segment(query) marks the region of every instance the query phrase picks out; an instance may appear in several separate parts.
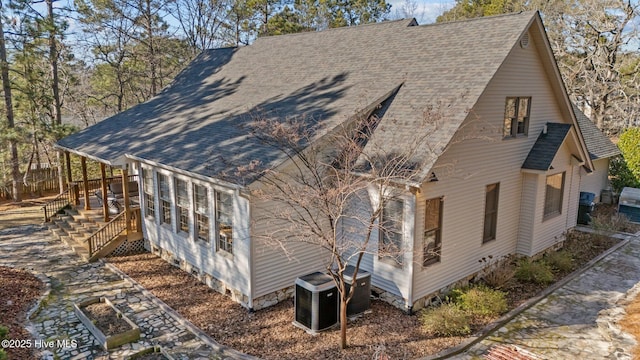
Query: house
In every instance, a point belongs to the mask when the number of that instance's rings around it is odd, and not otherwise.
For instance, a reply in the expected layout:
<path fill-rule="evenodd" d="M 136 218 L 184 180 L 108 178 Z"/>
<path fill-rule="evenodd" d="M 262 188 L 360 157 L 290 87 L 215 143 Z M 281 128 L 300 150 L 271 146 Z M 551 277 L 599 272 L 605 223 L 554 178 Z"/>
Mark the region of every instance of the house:
<path fill-rule="evenodd" d="M 610 185 L 608 177 L 608 172 L 610 159 L 620 155 L 621 153 L 617 146 L 611 142 L 584 113 L 574 103 L 574 111 L 588 150 L 594 166 L 593 172 L 588 172 L 584 169 L 582 169 L 580 188 L 580 192 L 589 192 L 596 195 L 595 199 L 596 203 L 601 201 L 600 196 L 603 190 L 610 189 Z"/>
<path fill-rule="evenodd" d="M 406 310 L 419 308 L 440 291 L 481 271 L 480 258 L 513 254 L 533 256 L 561 243 L 566 230 L 575 225 L 582 179 L 606 168 L 594 167 L 583 132 L 564 87 L 539 14 L 530 12 L 422 26 L 409 19 L 317 32 L 260 38 L 251 46 L 204 51 L 167 88 L 148 101 L 58 141 L 61 150 L 139 175 L 142 227 L 147 248 L 250 309 L 259 309 L 291 296 L 296 277 L 324 268 L 317 251 L 300 245 L 293 260 L 257 239 L 270 225 L 254 222 L 268 206 L 258 206 L 250 195 L 256 179 L 233 178 L 234 164 L 247 164 L 257 160 L 268 166 L 285 166 L 287 161 L 269 146 L 252 140 L 242 126 L 257 115 L 276 118 L 303 115 L 330 130 L 348 120 L 354 114 L 386 104 L 379 125 L 393 131 L 375 132 L 368 143 L 402 150 L 409 135 L 426 130 L 418 126 L 426 108 L 443 107 L 447 113 L 436 129 L 430 129 L 429 157 L 418 181 L 399 187 L 399 197 L 386 212 L 398 219 L 397 236 L 408 250 L 396 264 L 368 254 L 361 267 L 372 274 L 372 284 L 382 298 Z"/>

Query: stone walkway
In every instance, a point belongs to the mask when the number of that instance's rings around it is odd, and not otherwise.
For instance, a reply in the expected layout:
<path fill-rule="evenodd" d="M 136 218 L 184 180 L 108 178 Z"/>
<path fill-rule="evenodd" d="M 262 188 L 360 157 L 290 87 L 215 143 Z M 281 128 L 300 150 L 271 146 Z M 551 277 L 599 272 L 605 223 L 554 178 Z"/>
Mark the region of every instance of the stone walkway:
<path fill-rule="evenodd" d="M 28 329 L 40 342 L 33 342 L 42 359 L 123 359 L 149 348 L 159 347 L 174 359 L 250 359 L 250 357 L 220 346 L 132 280 L 102 262 L 86 264 L 63 243 L 53 240 L 47 229 L 40 226 L 21 226 L 0 231 L 0 265 L 29 270 L 37 274 L 42 274 L 48 281 L 49 293 L 31 318 L 31 323 Z M 106 297 L 121 311 L 141 328 L 141 340 L 106 352 L 75 316 L 72 305 L 91 297 Z"/>
<path fill-rule="evenodd" d="M 632 336 L 621 331 L 617 323 L 624 317 L 624 308 L 640 291 L 640 233 L 629 237 L 629 242 L 610 254 L 590 268 L 583 272 L 527 310 L 518 315 L 508 323 L 461 355 L 450 357 L 456 359 L 479 359 L 491 347 L 498 344 L 512 344 L 531 352 L 545 359 L 595 359 L 633 359 L 632 352 L 636 342 Z"/>

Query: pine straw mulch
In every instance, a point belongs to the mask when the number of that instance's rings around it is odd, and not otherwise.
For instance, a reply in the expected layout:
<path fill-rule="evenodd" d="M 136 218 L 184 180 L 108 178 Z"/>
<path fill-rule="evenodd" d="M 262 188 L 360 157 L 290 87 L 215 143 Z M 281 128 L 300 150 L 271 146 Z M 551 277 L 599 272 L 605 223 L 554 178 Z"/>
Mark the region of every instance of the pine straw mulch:
<path fill-rule="evenodd" d="M 29 333 L 25 330 L 24 325 L 26 321 L 26 313 L 36 302 L 44 291 L 44 284 L 37 278 L 27 271 L 6 267 L 0 266 L 0 326 L 8 328 L 8 334 L 4 337 L 8 340 L 28 340 L 32 338 Z M 34 346 L 24 348 L 19 348 L 13 347 L 5 349 L 9 359 L 29 359 L 34 358 Z"/>
<path fill-rule="evenodd" d="M 414 358 L 434 354 L 458 344 L 466 338 L 460 337 L 439 338 L 424 334 L 417 315 L 408 315 L 386 303 L 379 301 L 372 301 L 371 311 L 354 321 L 349 321 L 348 334 L 349 349 L 342 351 L 338 349 L 339 331 L 335 329 L 323 332 L 314 337 L 291 325 L 294 318 L 293 300 L 288 300 L 266 309 L 251 313 L 228 298 L 214 291 L 193 277 L 152 254 L 137 255 L 108 258 L 112 263 L 218 342 L 236 350 L 266 359 L 330 358 L 335 359 L 371 359 L 376 352 L 381 350 L 392 359 Z M 618 240 L 607 237 L 574 232 L 570 236 L 565 248 L 571 251 L 574 265 L 572 270 L 555 274 L 555 280 L 559 280 L 614 245 Z M 513 278 L 501 289 L 507 293 L 509 309 L 514 308 L 540 293 L 547 286 L 535 284 L 520 283 Z M 495 319 L 486 319 L 486 323 L 474 324 L 472 331 L 476 331 Z"/>
<path fill-rule="evenodd" d="M 349 323 L 348 334 L 349 349 L 342 351 L 338 350 L 339 330 L 332 329 L 313 336 L 292 325 L 294 317 L 293 300 L 288 300 L 268 308 L 252 313 L 223 295 L 214 291 L 193 277 L 152 254 L 137 255 L 109 258 L 108 260 L 218 342 L 236 350 L 266 359 L 330 358 L 335 359 L 371 359 L 374 353 L 384 347 L 391 359 L 412 358 L 436 353 L 459 343 L 464 338 L 432 338 L 421 332 L 417 315 L 408 315 L 386 303 L 373 300 L 370 312 Z"/>

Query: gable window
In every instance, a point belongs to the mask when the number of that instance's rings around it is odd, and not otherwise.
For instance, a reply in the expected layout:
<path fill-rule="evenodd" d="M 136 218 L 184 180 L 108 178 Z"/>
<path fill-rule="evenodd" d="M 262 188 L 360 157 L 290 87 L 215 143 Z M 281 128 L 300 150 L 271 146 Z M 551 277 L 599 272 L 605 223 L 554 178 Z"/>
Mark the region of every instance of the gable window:
<path fill-rule="evenodd" d="M 543 218 L 547 219 L 561 214 L 563 198 L 564 186 L 565 172 L 547 176 L 546 179 L 546 184 L 544 208 L 544 214 Z"/>
<path fill-rule="evenodd" d="M 158 174 L 158 183 L 160 203 L 160 218 L 161 224 L 166 224 L 171 225 L 172 221 L 171 216 L 171 203 L 169 183 L 169 179 L 167 175 Z"/>
<path fill-rule="evenodd" d="M 182 232 L 189 233 L 189 200 L 187 188 L 187 182 L 183 180 L 179 179 L 175 179 L 176 210 L 178 222 L 177 231 Z"/>
<path fill-rule="evenodd" d="M 232 221 L 233 217 L 233 209 L 232 196 L 229 194 L 220 192 L 216 192 L 216 224 L 218 232 L 218 250 L 222 250 L 233 255 L 233 225 Z"/>
<path fill-rule="evenodd" d="M 486 191 L 484 227 L 483 236 L 483 243 L 496 239 L 497 225 L 498 205 L 499 187 L 499 183 L 487 185 Z"/>
<path fill-rule="evenodd" d="M 194 188 L 195 218 L 195 225 L 196 227 L 195 232 L 198 240 L 209 242 L 209 201 L 208 192 L 206 187 L 200 185 L 194 184 Z"/>
<path fill-rule="evenodd" d="M 403 228 L 403 216 L 404 202 L 400 199 L 384 199 L 380 220 L 380 233 L 379 250 L 381 259 L 387 259 L 392 261 L 394 265 L 398 266 L 402 265 L 402 258 Z"/>
<path fill-rule="evenodd" d="M 531 97 L 507 97 L 506 100 L 505 114 L 503 135 L 505 138 L 512 137 L 516 137 L 520 135 L 527 135 L 528 131 L 530 111 L 530 107 Z"/>
<path fill-rule="evenodd" d="M 143 177 L 143 187 L 145 216 L 151 219 L 155 219 L 155 201 L 153 187 L 153 171 L 146 169 L 141 169 Z"/>
<path fill-rule="evenodd" d="M 423 243 L 423 266 L 427 266 L 439 262 L 441 253 L 442 223 L 443 197 L 426 200 L 425 221 Z"/>

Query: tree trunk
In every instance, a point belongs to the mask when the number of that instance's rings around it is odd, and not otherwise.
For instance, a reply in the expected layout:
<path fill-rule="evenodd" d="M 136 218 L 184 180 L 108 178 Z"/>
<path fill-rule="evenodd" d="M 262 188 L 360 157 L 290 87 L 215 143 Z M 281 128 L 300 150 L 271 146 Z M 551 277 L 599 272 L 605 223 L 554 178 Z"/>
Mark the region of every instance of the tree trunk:
<path fill-rule="evenodd" d="M 15 128 L 12 102 L 11 87 L 9 76 L 9 67 L 7 62 L 7 58 L 4 31 L 2 21 L 0 21 L 0 64 L 3 89 L 5 101 L 5 107 L 7 122 L 7 127 L 11 130 Z M 12 187 L 13 199 L 16 202 L 21 202 L 20 180 L 19 161 L 17 147 L 17 140 L 12 134 L 9 141 L 9 147 L 11 162 L 12 177 L 13 183 Z M 2 4 L 0 1 L 0 11 L 2 8 Z"/>
<path fill-rule="evenodd" d="M 58 172 L 59 193 L 62 194 L 65 190 L 65 178 L 63 168 L 62 160 L 61 151 L 56 151 L 57 172 Z"/>
<path fill-rule="evenodd" d="M 54 124 L 61 125 L 61 104 L 59 92 L 58 62 L 58 55 L 56 41 L 55 37 L 56 33 L 55 26 L 53 8 L 53 0 L 46 0 L 50 30 L 49 31 L 49 48 L 50 64 L 52 76 L 52 85 L 53 100 L 54 102 L 52 112 Z"/>
<path fill-rule="evenodd" d="M 346 296 L 342 293 L 340 301 L 341 302 L 340 311 L 340 345 L 341 349 L 347 349 L 347 305 Z"/>

